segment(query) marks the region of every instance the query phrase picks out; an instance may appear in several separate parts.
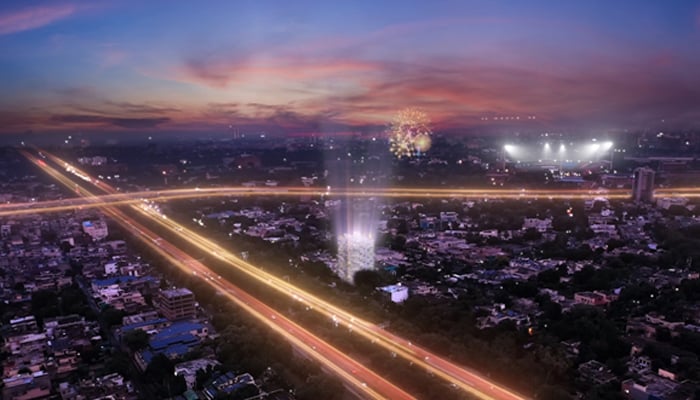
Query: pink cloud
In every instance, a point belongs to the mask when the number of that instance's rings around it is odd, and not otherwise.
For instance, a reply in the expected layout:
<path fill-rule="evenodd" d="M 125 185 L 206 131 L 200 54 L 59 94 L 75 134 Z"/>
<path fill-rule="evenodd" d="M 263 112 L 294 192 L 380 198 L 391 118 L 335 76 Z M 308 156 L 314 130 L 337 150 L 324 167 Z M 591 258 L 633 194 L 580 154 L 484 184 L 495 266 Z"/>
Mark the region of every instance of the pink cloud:
<path fill-rule="evenodd" d="M 128 57 L 128 53 L 122 50 L 114 48 L 109 48 L 101 54 L 100 67 L 107 68 L 122 64 Z"/>
<path fill-rule="evenodd" d="M 340 76 L 350 73 L 365 72 L 378 69 L 378 65 L 373 63 L 355 60 L 342 60 L 320 61 L 311 62 L 306 60 L 301 61 L 290 59 L 281 59 L 264 62 L 251 62 L 244 60 L 220 61 L 204 61 L 196 60 L 188 62 L 181 72 L 182 78 L 187 81 L 192 81 L 215 87 L 225 87 L 232 82 L 257 78 L 298 80 L 315 79 L 332 76 Z"/>
<path fill-rule="evenodd" d="M 4 14 L 0 14 L 0 35 L 10 34 L 34 29 L 51 24 L 56 21 L 67 17 L 71 15 L 76 11 L 76 6 L 69 4 L 53 5 L 39 6 L 8 12 Z"/>

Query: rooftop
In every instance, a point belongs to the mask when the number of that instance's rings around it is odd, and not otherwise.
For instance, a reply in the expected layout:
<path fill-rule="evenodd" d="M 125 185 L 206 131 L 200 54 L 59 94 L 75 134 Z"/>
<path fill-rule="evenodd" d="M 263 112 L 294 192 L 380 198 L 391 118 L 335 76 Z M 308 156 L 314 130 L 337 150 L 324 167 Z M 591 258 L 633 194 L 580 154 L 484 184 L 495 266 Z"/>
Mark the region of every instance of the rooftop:
<path fill-rule="evenodd" d="M 188 289 L 186 288 L 177 288 L 175 289 L 171 289 L 163 290 L 161 293 L 163 296 L 168 298 L 177 297 L 190 296 L 194 294 Z"/>
<path fill-rule="evenodd" d="M 409 289 L 405 286 L 399 285 L 389 285 L 384 287 L 378 288 L 381 290 L 388 293 L 393 293 L 403 291 Z"/>

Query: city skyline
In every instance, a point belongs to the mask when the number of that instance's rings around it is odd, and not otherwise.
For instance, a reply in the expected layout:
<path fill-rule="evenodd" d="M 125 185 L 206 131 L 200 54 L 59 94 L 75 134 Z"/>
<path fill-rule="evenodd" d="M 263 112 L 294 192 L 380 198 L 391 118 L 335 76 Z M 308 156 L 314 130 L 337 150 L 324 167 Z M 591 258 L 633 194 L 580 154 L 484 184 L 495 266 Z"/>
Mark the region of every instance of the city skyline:
<path fill-rule="evenodd" d="M 436 132 L 490 132 L 521 130 L 563 129 L 583 132 L 634 129 L 694 129 L 700 107 L 700 82 L 696 72 L 700 59 L 695 49 L 700 42 L 700 5 L 690 0 L 671 4 L 620 2 L 613 5 L 600 2 L 566 5 L 543 2 L 524 4 L 492 4 L 485 2 L 422 4 L 397 3 L 338 5 L 309 2 L 288 5 L 280 2 L 195 5 L 172 5 L 161 2 L 79 3 L 8 2 L 0 6 L 0 43 L 6 51 L 0 58 L 0 80 L 5 90 L 0 99 L 1 133 L 201 132 L 222 133 L 238 128 L 290 135 L 324 134 L 383 129 L 398 110 L 414 106 L 428 113 Z"/>

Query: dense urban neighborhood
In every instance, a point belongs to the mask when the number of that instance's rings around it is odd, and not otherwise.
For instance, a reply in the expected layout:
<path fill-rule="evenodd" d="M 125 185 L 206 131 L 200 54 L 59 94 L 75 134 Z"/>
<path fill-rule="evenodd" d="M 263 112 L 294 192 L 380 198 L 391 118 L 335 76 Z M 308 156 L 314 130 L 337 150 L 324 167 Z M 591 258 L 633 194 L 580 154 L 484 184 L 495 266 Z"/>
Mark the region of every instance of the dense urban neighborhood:
<path fill-rule="evenodd" d="M 700 309 L 697 302 L 700 285 L 700 224 L 696 199 L 674 196 L 636 199 L 611 196 L 615 188 L 603 184 L 613 175 L 602 173 L 576 184 L 590 193 L 585 199 L 511 198 L 448 195 L 430 198 L 351 198 L 323 195 L 195 198 L 167 202 L 144 200 L 140 207 L 205 234 L 248 261 L 360 313 L 379 324 L 469 368 L 473 368 L 536 398 L 631 398 L 688 399 L 700 393 Z M 221 295 L 190 273 L 174 270 L 167 260 L 134 238 L 99 209 L 78 207 L 65 211 L 0 217 L 3 357 L 3 399 L 135 399 L 139 398 L 236 399 L 344 398 L 342 385 L 309 359 L 267 331 L 240 308 L 220 302 Z M 294 142 L 284 150 L 257 145 L 237 154 L 225 143 L 201 143 L 189 150 L 175 145 L 144 148 L 165 161 L 151 175 L 131 171 L 110 148 L 79 150 L 74 162 L 125 191 L 158 190 L 181 186 L 217 186 L 229 178 L 241 187 L 330 186 L 333 179 L 304 147 L 325 144 Z M 249 283 L 249 288 L 285 314 L 317 328 L 321 336 L 407 386 L 433 381 L 435 377 L 370 347 L 357 335 L 317 316 L 303 302 L 292 304 Z M 369 269 L 359 270 L 348 284 L 337 244 L 334 217 L 358 206 L 375 214 L 376 228 Z M 4 159 L 6 183 L 1 184 L 4 203 L 61 200 L 70 194 L 31 169 L 9 148 Z M 443 383 L 414 389 L 427 398 L 464 398 L 470 395 Z M 217 260 L 217 255 L 191 250 L 221 274 L 203 279 L 243 281 Z M 458 162 L 446 155 L 444 160 L 434 157 L 410 165 L 421 175 L 439 174 L 439 165 Z M 479 161 L 464 178 L 490 184 L 488 161 Z M 362 177 L 353 173 L 356 157 L 345 168 L 348 180 L 389 180 L 371 167 Z M 500 174 L 506 187 L 519 179 L 519 171 Z M 223 154 L 223 163 L 201 158 L 204 151 Z M 488 149 L 473 149 L 473 161 L 489 155 Z"/>

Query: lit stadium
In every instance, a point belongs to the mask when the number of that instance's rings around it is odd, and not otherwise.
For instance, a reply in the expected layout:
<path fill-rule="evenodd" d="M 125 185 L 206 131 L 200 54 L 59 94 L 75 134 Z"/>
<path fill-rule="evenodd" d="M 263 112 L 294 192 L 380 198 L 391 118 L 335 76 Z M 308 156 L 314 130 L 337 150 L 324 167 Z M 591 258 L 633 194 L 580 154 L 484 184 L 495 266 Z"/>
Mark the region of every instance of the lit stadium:
<path fill-rule="evenodd" d="M 572 171 L 585 171 L 589 173 L 595 171 L 614 172 L 613 164 L 614 146 L 613 142 L 608 140 L 600 141 L 594 139 L 589 141 L 571 141 L 559 140 L 541 141 L 534 143 L 505 144 L 499 152 L 499 163 L 502 169 L 506 169 L 506 165 L 510 164 L 519 169 L 546 169 L 557 175 L 562 176 L 570 175 Z"/>
<path fill-rule="evenodd" d="M 502 150 L 504 160 L 520 164 L 531 164 L 535 165 L 554 164 L 564 167 L 575 167 L 583 164 L 603 161 L 604 162 L 609 162 L 613 149 L 613 141 L 604 141 L 600 142 L 594 139 L 588 142 L 548 141 L 541 142 L 534 144 L 505 144 Z"/>

